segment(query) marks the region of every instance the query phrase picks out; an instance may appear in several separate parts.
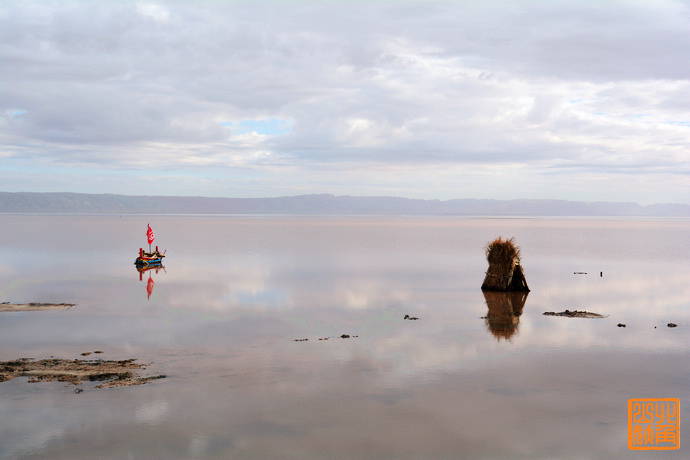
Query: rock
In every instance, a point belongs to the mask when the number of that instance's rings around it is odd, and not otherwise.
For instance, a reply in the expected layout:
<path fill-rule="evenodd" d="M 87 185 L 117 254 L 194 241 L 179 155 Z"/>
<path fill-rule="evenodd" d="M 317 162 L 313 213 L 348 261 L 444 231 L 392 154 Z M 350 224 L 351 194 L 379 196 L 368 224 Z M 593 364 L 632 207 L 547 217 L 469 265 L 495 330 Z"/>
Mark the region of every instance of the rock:
<path fill-rule="evenodd" d="M 670 328 L 674 328 L 678 326 L 677 325 L 673 323 L 668 323 L 668 325 L 666 325 Z"/>
<path fill-rule="evenodd" d="M 584 311 L 579 311 L 575 310 L 575 311 L 566 310 L 562 312 L 544 312 L 543 315 L 550 316 L 563 316 L 573 318 L 577 317 L 578 318 L 605 318 L 606 316 L 596 313 Z"/>
<path fill-rule="evenodd" d="M 412 317 L 406 314 L 404 317 L 405 320 L 417 320 L 420 318 L 416 317 Z"/>
<path fill-rule="evenodd" d="M 618 325 L 616 326 L 621 327 L 626 327 L 626 325 L 622 323 L 618 323 Z"/>
<path fill-rule="evenodd" d="M 344 339 L 349 338 L 350 338 L 350 335 L 344 334 L 343 333 L 340 337 Z"/>

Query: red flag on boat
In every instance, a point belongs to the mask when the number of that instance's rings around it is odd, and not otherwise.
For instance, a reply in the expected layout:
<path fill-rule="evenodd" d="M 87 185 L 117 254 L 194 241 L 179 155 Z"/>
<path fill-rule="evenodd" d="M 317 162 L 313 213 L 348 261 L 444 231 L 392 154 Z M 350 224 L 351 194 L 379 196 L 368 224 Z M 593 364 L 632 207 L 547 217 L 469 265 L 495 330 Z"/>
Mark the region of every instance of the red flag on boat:
<path fill-rule="evenodd" d="M 151 230 L 150 224 L 146 224 L 148 225 L 147 234 L 148 244 L 150 244 L 154 241 L 155 237 L 155 236 L 152 229 Z"/>

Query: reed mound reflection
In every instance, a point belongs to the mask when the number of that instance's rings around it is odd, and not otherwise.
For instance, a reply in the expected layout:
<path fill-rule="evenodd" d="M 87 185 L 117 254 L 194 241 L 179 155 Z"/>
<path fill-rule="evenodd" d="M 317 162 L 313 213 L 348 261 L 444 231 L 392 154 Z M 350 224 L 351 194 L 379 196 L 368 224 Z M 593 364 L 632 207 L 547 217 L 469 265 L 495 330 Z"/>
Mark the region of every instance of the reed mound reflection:
<path fill-rule="evenodd" d="M 484 317 L 487 328 L 496 339 L 500 341 L 502 339 L 510 340 L 512 336 L 518 333 L 520 317 L 524 308 L 529 292 L 506 292 L 482 291 L 488 308 L 487 315 Z"/>

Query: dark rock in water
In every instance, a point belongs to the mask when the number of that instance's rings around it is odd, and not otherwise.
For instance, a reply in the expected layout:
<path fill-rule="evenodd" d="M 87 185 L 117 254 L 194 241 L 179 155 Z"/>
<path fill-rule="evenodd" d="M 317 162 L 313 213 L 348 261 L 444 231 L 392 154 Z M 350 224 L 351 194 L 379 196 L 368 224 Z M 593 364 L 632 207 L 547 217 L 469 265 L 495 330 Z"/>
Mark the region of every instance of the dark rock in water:
<path fill-rule="evenodd" d="M 344 334 L 340 336 L 340 337 L 344 339 L 349 338 L 350 338 L 350 335 Z"/>
<path fill-rule="evenodd" d="M 622 323 L 618 323 L 618 325 L 616 326 L 621 327 L 626 327 L 626 325 Z"/>
<path fill-rule="evenodd" d="M 305 338 L 301 339 L 296 339 L 293 341 L 299 342 L 308 341 L 308 338 Z"/>
<path fill-rule="evenodd" d="M 606 316 L 591 312 L 583 311 L 579 311 L 575 310 L 575 311 L 566 310 L 562 312 L 544 312 L 543 315 L 550 316 L 560 316 L 574 318 L 605 318 Z"/>
<path fill-rule="evenodd" d="M 404 318 L 406 320 L 417 320 L 420 318 L 416 317 L 412 317 L 408 315 L 405 315 Z"/>
<path fill-rule="evenodd" d="M 668 325 L 666 325 L 670 328 L 674 328 L 678 326 L 677 325 L 673 323 L 668 323 Z"/>

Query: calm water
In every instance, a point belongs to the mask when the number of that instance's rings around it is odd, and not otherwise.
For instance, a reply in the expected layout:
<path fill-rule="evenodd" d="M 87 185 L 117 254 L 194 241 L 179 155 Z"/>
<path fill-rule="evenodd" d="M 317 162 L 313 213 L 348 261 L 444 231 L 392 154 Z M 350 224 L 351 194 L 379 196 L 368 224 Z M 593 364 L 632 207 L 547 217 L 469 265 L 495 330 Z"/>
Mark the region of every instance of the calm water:
<path fill-rule="evenodd" d="M 167 374 L 169 378 L 138 387 L 96 390 L 85 384 L 80 395 L 62 383 L 29 384 L 24 377 L 0 384 L 0 458 L 646 458 L 650 454 L 627 449 L 627 399 L 645 397 L 679 397 L 684 418 L 690 401 L 690 221 L 684 220 L 381 218 L 0 215 L 0 302 L 76 302 L 71 310 L 51 312 L 0 313 L 0 361 L 26 357 L 78 358 L 82 352 L 104 350 L 103 359 L 137 358 L 149 364 L 146 375 Z M 480 289 L 486 267 L 483 246 L 498 235 L 517 239 L 530 292 L 527 298 L 485 297 Z M 166 256 L 164 270 L 139 274 L 133 264 L 149 221 Z M 609 316 L 602 320 L 542 316 L 543 311 L 588 310 Z M 680 451 L 656 451 L 653 458 L 686 458 L 690 429 L 681 427 Z M 404 314 L 420 317 L 418 321 L 403 321 Z"/>

